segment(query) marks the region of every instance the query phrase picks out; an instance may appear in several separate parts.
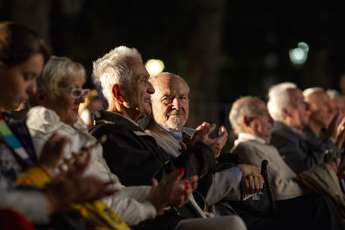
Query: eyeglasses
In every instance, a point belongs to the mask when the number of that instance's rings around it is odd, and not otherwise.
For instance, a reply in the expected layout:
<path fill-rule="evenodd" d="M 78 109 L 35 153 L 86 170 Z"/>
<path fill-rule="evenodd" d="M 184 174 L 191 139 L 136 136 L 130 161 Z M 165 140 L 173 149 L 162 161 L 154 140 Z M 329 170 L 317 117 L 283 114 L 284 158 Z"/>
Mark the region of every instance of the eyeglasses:
<path fill-rule="evenodd" d="M 68 87 L 66 88 L 61 88 L 64 90 L 71 96 L 75 99 L 79 99 L 84 97 L 89 91 L 89 89 L 84 89 L 76 87 Z"/>

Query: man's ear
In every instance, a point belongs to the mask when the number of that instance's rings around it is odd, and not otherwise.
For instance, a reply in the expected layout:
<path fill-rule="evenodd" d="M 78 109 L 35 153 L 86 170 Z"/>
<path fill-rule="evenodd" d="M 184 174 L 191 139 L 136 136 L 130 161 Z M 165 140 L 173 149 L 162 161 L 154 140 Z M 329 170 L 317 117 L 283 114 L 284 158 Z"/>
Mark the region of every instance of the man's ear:
<path fill-rule="evenodd" d="M 283 116 L 288 117 L 292 116 L 291 115 L 290 110 L 289 108 L 284 108 L 283 111 Z"/>
<path fill-rule="evenodd" d="M 124 100 L 122 93 L 120 89 L 120 86 L 118 84 L 114 84 L 112 87 L 112 93 L 113 97 L 117 99 L 117 101 L 121 102 L 125 101 Z"/>
<path fill-rule="evenodd" d="M 248 116 L 244 116 L 243 118 L 243 122 L 247 127 L 251 125 L 250 124 L 252 120 L 252 118 L 251 120 Z"/>

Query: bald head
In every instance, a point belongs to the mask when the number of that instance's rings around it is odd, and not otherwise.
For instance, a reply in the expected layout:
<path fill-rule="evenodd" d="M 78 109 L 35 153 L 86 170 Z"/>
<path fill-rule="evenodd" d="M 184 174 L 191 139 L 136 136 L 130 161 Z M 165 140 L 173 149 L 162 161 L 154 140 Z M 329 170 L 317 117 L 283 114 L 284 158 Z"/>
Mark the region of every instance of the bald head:
<path fill-rule="evenodd" d="M 155 90 L 155 93 L 151 95 L 152 107 L 152 114 L 155 121 L 161 126 L 169 130 L 174 131 L 180 131 L 186 123 L 188 119 L 189 111 L 189 89 L 188 85 L 184 79 L 177 75 L 170 73 L 164 72 L 160 74 L 150 78 L 150 81 L 153 86 Z"/>

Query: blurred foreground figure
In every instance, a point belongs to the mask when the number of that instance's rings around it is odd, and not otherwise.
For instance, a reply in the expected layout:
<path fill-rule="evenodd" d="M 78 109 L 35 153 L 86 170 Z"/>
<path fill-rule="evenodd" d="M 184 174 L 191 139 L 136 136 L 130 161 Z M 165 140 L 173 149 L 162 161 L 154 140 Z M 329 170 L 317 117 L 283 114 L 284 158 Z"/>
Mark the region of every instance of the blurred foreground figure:
<path fill-rule="evenodd" d="M 49 173 L 55 170 L 54 162 L 47 161 L 47 156 L 57 157 L 61 156 L 67 140 L 58 135 L 54 135 L 49 141 L 42 154 L 43 158 L 37 159 L 30 135 L 24 121 L 14 119 L 9 111 L 16 109 L 20 104 L 25 104 L 29 97 L 36 93 L 36 80 L 40 75 L 45 62 L 48 60 L 49 54 L 47 47 L 38 35 L 26 27 L 13 23 L 0 23 L 0 200 L 1 198 L 0 209 L 4 210 L 9 209 L 17 210 L 21 213 L 30 221 L 34 223 L 47 224 L 51 215 L 64 210 L 75 202 L 89 202 L 103 197 L 107 195 L 106 186 L 103 182 L 94 177 L 81 177 L 77 171 L 69 171 L 69 177 L 51 178 L 52 182 L 47 185 L 43 190 L 32 189 L 28 189 L 23 190 L 16 187 L 16 180 L 23 174 L 29 172 L 36 175 L 35 178 L 50 178 Z M 98 188 L 86 186 L 74 186 L 79 184 L 82 185 L 89 185 L 90 183 L 98 185 Z"/>

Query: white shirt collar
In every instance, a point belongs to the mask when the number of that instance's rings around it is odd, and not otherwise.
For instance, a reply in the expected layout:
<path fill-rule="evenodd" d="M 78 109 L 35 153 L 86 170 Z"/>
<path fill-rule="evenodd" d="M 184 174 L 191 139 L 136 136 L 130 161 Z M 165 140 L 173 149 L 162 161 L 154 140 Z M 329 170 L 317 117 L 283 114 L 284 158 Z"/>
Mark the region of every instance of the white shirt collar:
<path fill-rule="evenodd" d="M 256 141 L 263 144 L 266 144 L 266 141 L 263 139 L 257 136 L 247 133 L 239 133 L 238 136 L 238 138 L 236 139 L 234 144 L 237 145 L 242 142 L 249 141 Z"/>

